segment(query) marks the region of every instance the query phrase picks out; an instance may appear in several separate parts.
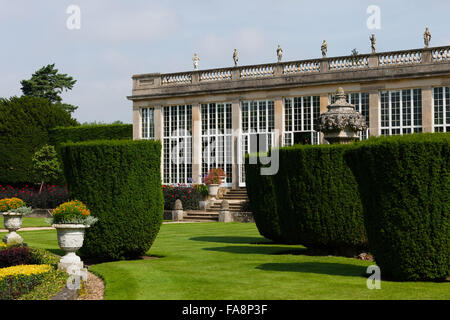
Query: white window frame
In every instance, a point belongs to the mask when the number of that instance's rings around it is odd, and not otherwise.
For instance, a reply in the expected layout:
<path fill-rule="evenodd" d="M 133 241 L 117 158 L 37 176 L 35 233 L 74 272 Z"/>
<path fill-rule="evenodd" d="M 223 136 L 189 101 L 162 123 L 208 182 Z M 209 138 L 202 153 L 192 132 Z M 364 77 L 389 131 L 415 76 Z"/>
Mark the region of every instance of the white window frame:
<path fill-rule="evenodd" d="M 450 92 L 450 87 L 436 87 L 434 88 L 433 89 L 432 95 L 433 111 L 433 132 L 450 132 L 450 123 L 447 123 L 447 110 L 448 108 L 450 113 L 450 105 L 447 105 L 446 93 Z M 438 113 L 437 108 L 435 97 L 435 91 L 439 89 L 442 89 L 442 114 L 441 114 L 443 122 L 442 124 L 436 124 L 435 114 Z M 442 128 L 442 131 L 436 131 L 437 128 Z"/>
<path fill-rule="evenodd" d="M 201 166 L 202 178 L 208 173 L 210 169 L 218 168 L 222 168 L 227 175 L 222 185 L 224 187 L 230 187 L 232 184 L 232 172 L 233 168 L 232 153 L 232 127 L 227 128 L 228 123 L 232 124 L 232 103 L 224 102 L 226 103 L 213 103 L 201 104 L 201 114 L 202 132 L 201 136 L 202 150 L 202 162 Z M 219 128 L 219 108 L 223 108 L 222 112 L 225 131 Z M 211 107 L 214 108 L 215 122 L 211 128 Z M 212 150 L 213 148 L 215 151 L 215 159 L 211 158 Z M 206 150 L 204 147 L 204 140 L 207 139 Z M 206 172 L 204 172 L 204 165 L 206 165 Z M 205 115 L 204 108 L 206 105 L 206 113 Z M 206 123 L 206 128 L 204 128 L 204 123 Z"/>
<path fill-rule="evenodd" d="M 414 88 L 410 89 L 406 89 L 383 91 L 379 92 L 380 119 L 380 135 L 400 135 L 422 132 L 423 128 L 422 120 L 423 108 L 421 100 L 420 103 L 421 109 L 419 118 L 420 122 L 420 126 L 415 124 L 415 120 L 416 120 L 414 111 L 415 107 L 414 100 L 414 90 L 420 90 L 422 97 L 422 92 L 421 88 Z M 398 126 L 392 124 L 392 95 L 395 93 L 399 93 L 399 109 L 400 125 Z M 410 101 L 410 115 L 411 125 L 403 125 L 404 120 L 403 103 L 404 102 L 403 91 L 409 91 Z M 383 126 L 381 114 L 382 110 L 382 103 L 381 98 L 384 93 L 388 93 L 388 118 L 389 126 Z M 410 131 L 409 133 L 405 133 L 402 131 L 409 129 Z M 393 134 L 393 130 L 399 130 L 398 134 L 397 133 Z M 383 131 L 388 133 L 383 133 Z"/>
<path fill-rule="evenodd" d="M 320 132 L 314 130 L 315 125 L 314 112 L 314 98 L 318 99 L 319 115 L 320 115 L 320 96 L 301 96 L 297 97 L 287 97 L 283 99 L 283 124 L 285 128 L 282 141 L 282 146 L 290 146 L 294 144 L 294 133 L 310 133 L 310 140 L 312 145 L 316 145 L 320 144 Z M 304 103 L 306 99 L 310 99 L 310 108 L 309 113 L 311 126 L 310 130 L 305 130 L 305 110 Z M 300 99 L 300 126 L 295 120 L 295 108 L 294 103 L 295 99 Z M 289 108 L 290 110 L 291 129 L 289 131 L 286 127 L 286 112 Z M 290 102 L 290 106 L 287 106 L 287 100 L 291 101 Z M 297 128 L 300 127 L 300 130 Z"/>
<path fill-rule="evenodd" d="M 142 108 L 140 109 L 141 121 L 141 139 L 148 140 L 153 140 L 155 139 L 154 122 L 154 108 L 147 107 L 149 108 Z"/>
<path fill-rule="evenodd" d="M 251 152 L 249 140 L 251 139 L 251 136 L 265 134 L 266 144 L 269 151 L 275 142 L 275 132 L 274 134 L 275 126 L 275 113 L 274 100 L 248 100 L 244 101 L 241 101 L 240 106 L 241 106 L 240 115 L 241 131 L 239 137 L 238 146 L 240 163 L 239 166 L 239 187 L 245 187 L 245 155 Z M 247 130 L 244 132 L 243 119 L 243 108 L 244 104 L 247 104 Z M 252 103 L 256 105 L 256 114 L 253 118 L 250 111 Z M 265 102 L 265 114 L 260 114 L 260 106 Z M 265 115 L 265 122 L 263 127 L 262 125 L 260 115 Z M 256 122 L 256 125 L 254 129 L 251 128 L 252 124 Z M 272 111 L 272 118 L 269 111 L 270 108 Z"/>
<path fill-rule="evenodd" d="M 175 106 L 166 106 L 162 108 L 163 116 L 163 139 L 162 143 L 163 147 L 163 167 L 162 178 L 163 184 L 192 184 L 192 136 L 191 132 L 192 128 L 192 105 L 177 105 Z M 180 111 L 184 110 L 184 128 L 180 130 Z M 172 116 L 173 113 L 176 113 L 176 128 L 171 128 L 175 120 Z M 179 155 L 182 148 L 184 150 L 182 158 Z M 168 112 L 168 117 L 166 117 L 166 112 Z M 184 169 L 181 167 L 184 163 Z M 172 112 L 174 109 L 177 112 Z"/>

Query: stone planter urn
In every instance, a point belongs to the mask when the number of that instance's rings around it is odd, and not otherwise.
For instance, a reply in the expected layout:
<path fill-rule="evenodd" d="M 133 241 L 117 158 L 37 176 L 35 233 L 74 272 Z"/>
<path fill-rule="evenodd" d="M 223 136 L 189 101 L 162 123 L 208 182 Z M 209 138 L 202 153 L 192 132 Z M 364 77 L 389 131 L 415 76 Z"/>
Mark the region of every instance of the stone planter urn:
<path fill-rule="evenodd" d="M 212 198 L 216 198 L 218 193 L 219 187 L 221 185 L 217 184 L 209 184 L 208 186 L 208 190 L 209 194 Z"/>
<path fill-rule="evenodd" d="M 67 253 L 63 256 L 58 264 L 58 268 L 67 272 L 69 268 L 69 270 L 79 270 L 83 269 L 84 265 L 79 256 L 76 255 L 75 252 L 80 249 L 83 245 L 85 230 L 87 226 L 80 224 L 55 224 L 51 226 L 57 229 L 57 236 L 59 247 Z"/>
<path fill-rule="evenodd" d="M 23 215 L 22 213 L 8 212 L 4 212 L 3 214 L 4 220 L 4 224 L 5 228 L 10 232 L 3 238 L 3 242 L 9 245 L 15 244 L 19 244 L 23 243 L 23 238 L 18 234 L 15 232 L 18 230 L 22 227 L 22 221 Z"/>
<path fill-rule="evenodd" d="M 348 144 L 358 140 L 359 132 L 368 129 L 363 115 L 355 110 L 355 106 L 347 102 L 345 93 L 342 88 L 338 88 L 335 96 L 336 102 L 328 106 L 328 111 L 320 115 L 318 125 L 318 130 L 324 134 L 324 139 L 328 141 L 331 144 Z"/>

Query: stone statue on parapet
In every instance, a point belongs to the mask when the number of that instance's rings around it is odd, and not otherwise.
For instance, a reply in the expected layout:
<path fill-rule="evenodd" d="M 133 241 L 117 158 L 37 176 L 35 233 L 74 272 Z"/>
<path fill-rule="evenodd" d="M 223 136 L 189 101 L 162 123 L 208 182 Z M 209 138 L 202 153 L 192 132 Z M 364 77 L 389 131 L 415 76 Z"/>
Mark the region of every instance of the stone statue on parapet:
<path fill-rule="evenodd" d="M 369 38 L 371 42 L 371 44 L 372 54 L 376 53 L 376 39 L 375 34 L 372 34 L 370 38 Z"/>
<path fill-rule="evenodd" d="M 282 60 L 283 51 L 281 47 L 280 48 L 280 44 L 279 46 L 278 44 L 277 53 L 278 62 L 281 62 Z"/>
<path fill-rule="evenodd" d="M 195 53 L 193 58 L 194 70 L 198 70 L 199 60 L 200 60 L 197 53 Z"/>
<path fill-rule="evenodd" d="M 326 40 L 324 40 L 321 47 L 322 55 L 322 56 L 324 59 L 327 55 L 327 50 L 328 46 Z"/>
<path fill-rule="evenodd" d="M 428 27 L 427 26 L 424 34 L 424 42 L 425 48 L 428 48 L 431 40 L 431 34 Z"/>
<path fill-rule="evenodd" d="M 233 56 L 233 58 L 234 62 L 236 68 L 238 64 L 238 54 L 237 49 L 234 49 Z"/>

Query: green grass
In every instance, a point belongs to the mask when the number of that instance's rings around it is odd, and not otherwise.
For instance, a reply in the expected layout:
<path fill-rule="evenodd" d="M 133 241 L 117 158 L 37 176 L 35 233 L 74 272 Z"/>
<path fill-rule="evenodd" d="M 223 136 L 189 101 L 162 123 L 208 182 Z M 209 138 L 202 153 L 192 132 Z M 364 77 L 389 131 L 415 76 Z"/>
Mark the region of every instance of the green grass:
<path fill-rule="evenodd" d="M 50 226 L 47 222 L 46 224 L 45 218 L 39 218 L 26 217 L 22 218 L 22 228 L 33 227 L 50 227 Z M 5 229 L 4 224 L 4 219 L 2 216 L 0 219 L 0 229 Z"/>
<path fill-rule="evenodd" d="M 301 246 L 288 246 L 271 243 L 260 236 L 254 224 L 243 224 L 203 223 L 199 224 L 175 224 L 163 225 L 149 255 L 161 257 L 153 260 L 123 261 L 94 265 L 90 269 L 104 278 L 106 282 L 105 299 L 272 299 L 446 299 L 450 299 L 450 283 L 400 282 L 381 281 L 381 290 L 369 290 L 366 286 L 366 267 L 374 263 L 348 258 L 329 256 L 310 256 L 302 254 L 287 254 L 286 250 L 295 250 L 303 254 L 305 249 Z M 61 253 L 58 248 L 55 230 L 21 232 L 22 236 L 29 245 L 49 249 L 53 252 Z"/>

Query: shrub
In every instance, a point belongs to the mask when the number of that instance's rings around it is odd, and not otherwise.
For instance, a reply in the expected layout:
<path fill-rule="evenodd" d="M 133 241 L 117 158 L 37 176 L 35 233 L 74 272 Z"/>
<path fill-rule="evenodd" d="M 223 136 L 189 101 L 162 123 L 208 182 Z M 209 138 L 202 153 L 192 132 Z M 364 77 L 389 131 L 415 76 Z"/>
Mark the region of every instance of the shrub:
<path fill-rule="evenodd" d="M 202 193 L 202 189 L 195 186 L 191 187 L 192 186 L 180 185 L 176 186 L 164 185 L 162 189 L 163 190 L 164 204 L 164 210 L 172 210 L 175 202 L 178 198 L 181 200 L 184 210 L 199 210 L 199 201 L 202 201 L 204 197 Z"/>
<path fill-rule="evenodd" d="M 20 265 L 1 269 L 0 270 L 0 300 L 12 300 L 16 299 L 22 295 L 28 293 L 36 286 L 40 283 L 45 274 L 51 271 L 52 267 L 48 265 Z"/>
<path fill-rule="evenodd" d="M 9 267 L 19 265 L 26 265 L 31 263 L 31 254 L 28 247 L 23 246 L 21 247 L 16 247 L 6 248 L 0 251 L 0 268 Z"/>
<path fill-rule="evenodd" d="M 52 209 L 65 202 L 68 201 L 68 192 L 66 187 L 62 187 L 53 185 L 44 185 L 40 193 L 39 192 L 39 188 L 35 188 L 31 186 L 27 185 L 23 187 L 4 186 L 0 185 L 0 199 L 15 197 L 20 199 L 24 201 L 27 206 L 31 206 L 33 208 Z"/>
<path fill-rule="evenodd" d="M 358 191 L 358 186 L 352 172 L 344 160 L 344 154 L 349 146 L 333 145 L 311 146 L 299 145 L 280 149 L 279 158 L 280 163 L 278 173 L 272 176 L 261 176 L 259 170 L 253 165 L 246 165 L 246 176 L 247 188 L 254 195 L 249 197 L 256 224 L 262 227 L 261 234 L 265 236 L 270 232 L 272 239 L 288 243 L 299 243 L 307 247 L 324 249 L 336 254 L 352 255 L 368 246 L 364 227 L 362 207 Z"/>
<path fill-rule="evenodd" d="M 50 145 L 45 145 L 39 150 L 34 154 L 32 158 L 33 168 L 35 175 L 41 182 L 40 191 L 41 191 L 45 183 L 61 181 L 62 175 L 62 171 L 58 157 L 54 147 Z"/>
<path fill-rule="evenodd" d="M 100 220 L 86 231 L 84 245 L 80 252 L 82 255 L 104 259 L 118 259 L 135 258 L 142 255 L 149 250 L 160 228 L 163 217 L 163 201 L 160 169 L 161 145 L 159 141 L 104 141 L 85 142 L 62 144 L 61 151 L 70 197 L 78 199 L 88 206 L 92 215 Z"/>
<path fill-rule="evenodd" d="M 250 165 L 248 162 L 249 157 L 247 157 L 245 166 L 246 186 L 250 210 L 253 214 L 256 225 L 261 235 L 276 242 L 285 242 L 281 234 L 277 206 L 277 199 L 272 179 L 274 178 L 270 176 L 264 176 L 260 174 L 261 164 L 254 164 Z"/>
<path fill-rule="evenodd" d="M 7 184 L 14 184 L 35 182 L 36 178 L 33 173 L 32 166 L 32 158 L 33 154 L 49 141 L 48 132 L 53 128 L 57 126 L 72 126 L 77 125 L 76 120 L 72 119 L 70 115 L 59 106 L 51 103 L 47 99 L 23 96 L 19 98 L 15 97 L 8 99 L 0 99 L 0 182 Z"/>
<path fill-rule="evenodd" d="M 30 264 L 40 265 L 44 264 L 46 265 L 50 265 L 56 268 L 60 260 L 59 256 L 50 252 L 46 250 L 32 247 L 28 247 L 30 254 Z"/>
<path fill-rule="evenodd" d="M 414 135 L 399 137 L 389 137 L 370 140 L 351 151 L 347 156 L 358 181 L 364 206 L 365 224 L 369 240 L 370 250 L 385 277 L 397 280 L 434 280 L 443 279 L 449 275 L 450 255 L 450 134 L 435 134 Z"/>
<path fill-rule="evenodd" d="M 52 145 L 57 146 L 63 143 L 70 142 L 80 142 L 94 140 L 120 140 L 124 139 L 131 140 L 133 136 L 132 128 L 132 124 L 93 124 L 91 125 L 84 125 L 73 127 L 59 127 L 55 128 L 50 131 L 50 141 Z"/>

